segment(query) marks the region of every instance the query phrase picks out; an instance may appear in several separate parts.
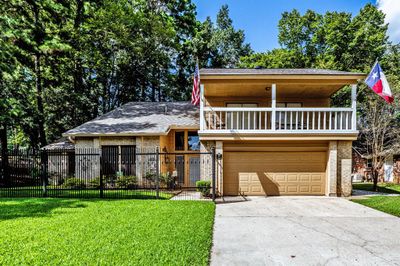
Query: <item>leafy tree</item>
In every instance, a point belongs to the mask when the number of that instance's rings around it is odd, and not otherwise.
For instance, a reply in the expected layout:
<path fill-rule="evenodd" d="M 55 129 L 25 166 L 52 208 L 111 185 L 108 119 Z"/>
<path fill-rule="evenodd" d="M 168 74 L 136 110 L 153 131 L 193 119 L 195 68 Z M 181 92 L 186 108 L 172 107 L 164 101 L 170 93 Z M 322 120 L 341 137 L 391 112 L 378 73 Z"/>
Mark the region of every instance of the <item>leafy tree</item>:
<path fill-rule="evenodd" d="M 283 48 L 275 49 L 262 53 L 256 53 L 241 59 L 241 67 L 252 67 L 261 66 L 267 68 L 278 68 L 282 67 L 295 68 L 324 68 L 348 71 L 355 71 L 368 73 L 375 60 L 379 59 L 397 99 L 400 91 L 400 46 L 388 43 L 387 26 L 384 21 L 384 14 L 372 4 L 366 4 L 354 18 L 350 13 L 340 12 L 328 12 L 322 15 L 309 10 L 303 16 L 296 10 L 289 12 L 284 12 L 279 23 L 279 42 Z M 400 135 L 399 129 L 400 121 L 399 105 L 398 101 L 391 105 L 387 104 L 375 94 L 364 84 L 359 84 L 358 103 L 360 138 L 354 145 L 364 157 L 372 160 L 374 184 L 376 189 L 376 183 L 378 179 L 378 173 L 386 158 L 399 151 Z M 332 97 L 332 106 L 350 104 L 350 87 L 342 89 Z"/>
<path fill-rule="evenodd" d="M 249 55 L 253 52 L 252 51 L 249 44 L 244 43 L 245 37 L 243 30 L 235 30 L 233 26 L 232 20 L 229 16 L 229 9 L 227 5 L 223 5 L 217 15 L 216 26 L 213 30 L 210 42 L 211 54 L 212 55 L 209 59 L 209 66 L 217 68 L 230 67 L 234 67 L 238 64 L 241 57 Z"/>
<path fill-rule="evenodd" d="M 356 143 L 356 149 L 361 153 L 364 158 L 371 160 L 372 166 L 373 187 L 376 192 L 377 188 L 377 184 L 380 170 L 381 170 L 385 161 L 390 157 L 400 152 L 400 130 L 399 126 L 400 122 L 400 107 L 398 99 L 399 95 L 396 90 L 396 102 L 390 105 L 386 103 L 378 96 L 370 90 L 365 90 L 364 92 L 366 100 L 362 102 L 359 108 L 359 123 L 360 135 Z"/>
<path fill-rule="evenodd" d="M 351 71 L 368 71 L 371 66 L 377 58 L 381 58 L 384 54 L 388 39 L 387 34 L 387 26 L 384 22 L 384 14 L 372 4 L 367 4 L 356 16 L 352 17 L 351 13 L 339 12 L 328 12 L 322 15 L 309 10 L 303 16 L 296 10 L 283 13 L 278 25 L 279 31 L 278 39 L 282 48 L 242 58 L 242 67 L 258 65 L 269 68 L 274 67 L 281 66 L 297 68 L 324 68 Z"/>
<path fill-rule="evenodd" d="M 0 101 L 0 122 L 2 130 L 3 140 L 11 139 L 17 144 L 22 132 L 29 140 L 31 147 L 39 147 L 61 136 L 63 132 L 130 101 L 189 100 L 192 82 L 191 78 L 197 56 L 201 66 L 230 67 L 236 64 L 241 56 L 248 55 L 250 51 L 249 45 L 244 43 L 243 31 L 234 29 L 226 6 L 221 9 L 215 25 L 208 19 L 202 23 L 196 20 L 196 8 L 191 0 L 132 0 L 107 0 L 103 1 L 93 0 L 10 0 L 1 4 L 0 9 L 1 49 L 0 53 L 2 97 Z"/>

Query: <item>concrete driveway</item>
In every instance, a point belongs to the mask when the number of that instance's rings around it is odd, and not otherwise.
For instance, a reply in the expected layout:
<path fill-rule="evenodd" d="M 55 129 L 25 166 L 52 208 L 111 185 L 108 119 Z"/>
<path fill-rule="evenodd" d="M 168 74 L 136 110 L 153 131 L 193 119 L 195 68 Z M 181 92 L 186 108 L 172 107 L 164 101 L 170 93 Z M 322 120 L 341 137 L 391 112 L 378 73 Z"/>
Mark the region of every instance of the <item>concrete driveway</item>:
<path fill-rule="evenodd" d="M 400 265 L 400 219 L 396 217 L 365 207 L 342 198 L 312 197 L 254 197 L 245 202 L 218 204 L 216 208 L 216 213 L 211 261 L 211 265 L 355 265 Z"/>

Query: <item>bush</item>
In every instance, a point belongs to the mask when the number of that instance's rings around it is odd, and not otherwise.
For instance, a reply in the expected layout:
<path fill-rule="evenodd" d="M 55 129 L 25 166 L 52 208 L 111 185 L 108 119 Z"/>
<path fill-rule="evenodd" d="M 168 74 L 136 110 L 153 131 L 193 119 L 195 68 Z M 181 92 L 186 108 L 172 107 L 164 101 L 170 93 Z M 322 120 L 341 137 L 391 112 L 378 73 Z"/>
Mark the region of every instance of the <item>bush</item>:
<path fill-rule="evenodd" d="M 88 183 L 88 187 L 90 188 L 99 189 L 100 187 L 100 177 L 98 177 L 91 179 Z"/>
<path fill-rule="evenodd" d="M 155 182 L 156 178 L 156 174 L 151 172 L 147 172 L 144 176 L 145 179 L 151 182 Z"/>
<path fill-rule="evenodd" d="M 210 195 L 211 185 L 211 181 L 199 180 L 200 181 L 196 181 L 196 183 L 197 191 L 201 192 L 202 196 L 206 197 Z"/>
<path fill-rule="evenodd" d="M 70 177 L 70 178 L 65 179 L 64 184 L 65 187 L 73 189 L 82 189 L 86 187 L 86 186 L 83 180 L 74 177 Z"/>
<path fill-rule="evenodd" d="M 137 183 L 137 177 L 135 176 L 120 176 L 116 181 L 117 187 L 122 188 L 127 188 L 131 189 L 136 187 Z"/>
<path fill-rule="evenodd" d="M 170 173 L 162 173 L 160 176 L 160 181 L 161 185 L 166 186 L 168 188 L 173 188 L 174 184 L 174 179 Z"/>

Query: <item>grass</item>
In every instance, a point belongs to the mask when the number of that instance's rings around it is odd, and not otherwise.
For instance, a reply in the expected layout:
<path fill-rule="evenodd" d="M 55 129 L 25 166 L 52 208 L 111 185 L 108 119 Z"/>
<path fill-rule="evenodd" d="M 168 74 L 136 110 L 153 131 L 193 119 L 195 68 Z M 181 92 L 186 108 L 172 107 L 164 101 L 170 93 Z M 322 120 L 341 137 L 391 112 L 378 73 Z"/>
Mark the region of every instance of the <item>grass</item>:
<path fill-rule="evenodd" d="M 107 198 L 137 199 L 156 199 L 156 190 L 136 189 L 131 190 L 113 189 L 109 190 L 104 190 L 104 197 Z M 78 198 L 100 198 L 100 191 L 97 189 L 86 189 L 82 190 L 66 189 L 56 189 L 49 187 L 47 189 L 47 196 L 50 197 Z M 0 189 L 0 197 L 23 197 L 42 196 L 43 191 L 41 186 L 22 187 L 7 189 Z M 175 194 L 160 191 L 159 196 L 160 199 L 169 199 Z"/>
<path fill-rule="evenodd" d="M 352 201 L 356 202 L 358 203 L 375 209 L 400 217 L 400 196 L 374 196 L 364 199 L 353 199 Z"/>
<path fill-rule="evenodd" d="M 378 192 L 396 194 L 400 194 L 400 184 L 388 183 L 378 183 L 377 186 Z M 353 183 L 353 189 L 364 190 L 369 191 L 373 191 L 373 183 Z"/>
<path fill-rule="evenodd" d="M 207 265 L 212 241 L 212 230 L 215 208 L 214 203 L 210 202 L 191 201 L 127 200 L 94 200 L 22 198 L 18 199 L 0 199 L 0 265 Z"/>

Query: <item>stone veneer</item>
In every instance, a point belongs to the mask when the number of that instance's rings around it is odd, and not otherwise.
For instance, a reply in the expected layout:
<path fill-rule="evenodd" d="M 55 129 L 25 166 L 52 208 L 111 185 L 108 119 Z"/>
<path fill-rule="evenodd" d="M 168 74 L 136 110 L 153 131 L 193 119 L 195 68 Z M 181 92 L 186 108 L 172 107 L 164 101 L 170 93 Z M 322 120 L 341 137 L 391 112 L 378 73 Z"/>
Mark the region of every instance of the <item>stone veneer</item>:
<path fill-rule="evenodd" d="M 328 161 L 327 164 L 327 184 L 326 195 L 329 196 L 337 196 L 337 141 L 330 141 L 329 144 L 327 154 Z"/>
<path fill-rule="evenodd" d="M 352 191 L 351 175 L 352 169 L 352 141 L 338 141 L 337 158 L 338 165 L 337 174 L 338 183 L 337 190 L 339 195 L 346 197 L 350 196 Z"/>
<path fill-rule="evenodd" d="M 155 173 L 157 168 L 155 155 L 150 155 L 144 154 L 140 156 L 140 153 L 155 153 L 160 147 L 160 136 L 150 136 L 148 137 L 136 137 L 136 151 L 139 155 L 136 156 L 136 175 L 138 178 L 138 182 L 143 181 L 142 177 L 149 173 Z"/>
<path fill-rule="evenodd" d="M 201 154 L 201 161 L 200 174 L 201 180 L 212 180 L 212 156 L 208 154 Z M 211 153 L 212 147 L 216 146 L 214 141 L 201 141 L 200 144 L 200 152 L 203 153 Z"/>

